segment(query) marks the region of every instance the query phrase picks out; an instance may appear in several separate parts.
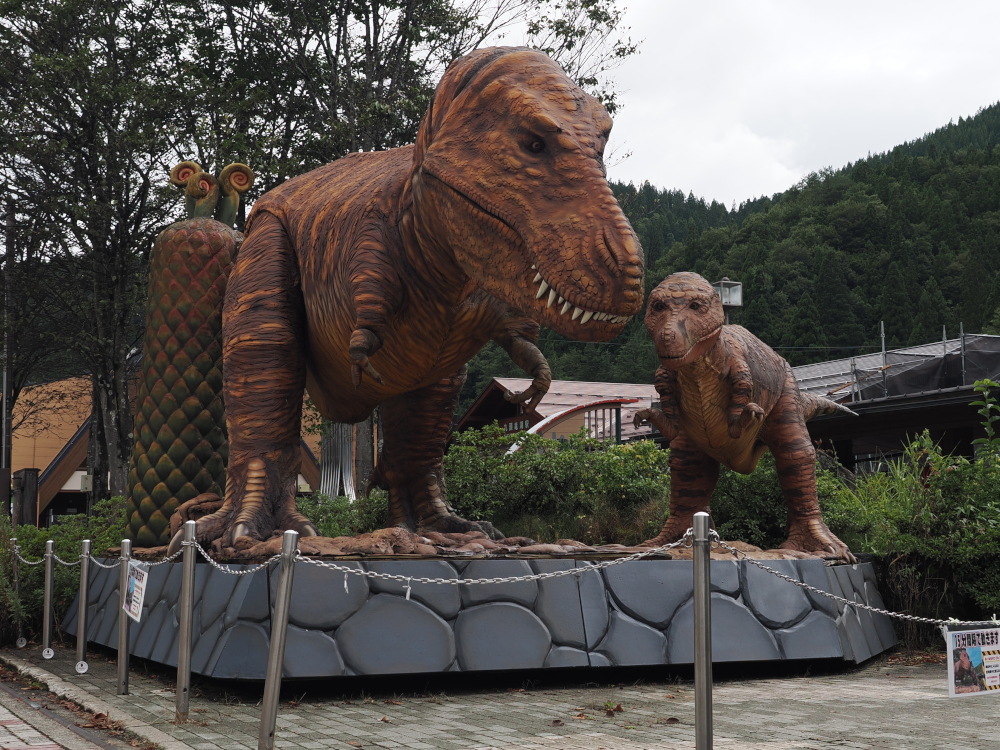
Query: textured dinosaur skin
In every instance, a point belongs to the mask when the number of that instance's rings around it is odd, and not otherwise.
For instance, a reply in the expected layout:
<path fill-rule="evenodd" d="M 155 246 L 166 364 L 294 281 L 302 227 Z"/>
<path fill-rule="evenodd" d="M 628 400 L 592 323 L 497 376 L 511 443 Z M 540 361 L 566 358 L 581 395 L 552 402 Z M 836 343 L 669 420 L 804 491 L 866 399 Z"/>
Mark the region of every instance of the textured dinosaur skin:
<path fill-rule="evenodd" d="M 533 386 L 516 398 L 532 409 L 545 393 L 552 375 L 535 343 L 541 324 L 574 339 L 597 341 L 613 338 L 642 307 L 642 249 L 606 183 L 602 155 L 612 120 L 597 100 L 580 90 L 546 55 L 526 49 L 494 48 L 477 51 L 454 62 L 444 74 L 413 145 L 382 152 L 356 153 L 289 181 L 259 198 L 247 222 L 247 235 L 230 276 L 223 312 L 224 393 L 229 439 L 226 497 L 220 510 L 198 520 L 197 536 L 219 550 L 270 537 L 275 530 L 291 528 L 310 535 L 316 532 L 294 509 L 301 402 L 305 388 L 321 414 L 337 422 L 360 422 L 379 405 L 384 443 L 376 480 L 390 492 L 390 523 L 418 532 L 467 532 L 481 527 L 458 517 L 447 503 L 442 478 L 442 459 L 467 361 L 489 340 L 497 341 L 533 379 Z"/>
<path fill-rule="evenodd" d="M 129 471 L 128 525 L 130 538 L 139 547 L 156 547 L 170 542 L 170 520 L 178 506 L 205 492 L 220 492 L 224 486 L 227 449 L 222 393 L 221 306 L 229 271 L 243 236 L 231 227 L 241 195 L 253 184 L 253 173 L 243 164 L 228 165 L 217 180 L 194 162 L 182 162 L 171 171 L 171 183 L 184 190 L 188 219 L 172 224 L 159 234 L 152 251 L 143 356 L 133 432 L 135 436 Z"/>
<path fill-rule="evenodd" d="M 721 464 L 743 474 L 752 473 L 766 449 L 772 451 L 788 512 L 788 537 L 780 549 L 799 554 L 855 562 L 853 555 L 823 522 L 816 493 L 815 450 L 804 424 L 818 414 L 849 410 L 827 399 L 800 392 L 788 362 L 743 327 L 725 324 L 722 302 L 706 279 L 692 273 L 677 273 L 667 277 L 650 295 L 645 320 L 660 362 L 653 381 L 660 398 L 659 408 L 641 410 L 634 418 L 637 425 L 648 420 L 670 441 L 671 494 L 669 516 L 660 534 L 644 544 L 654 547 L 680 539 L 691 526 L 694 513 L 708 510 Z"/>

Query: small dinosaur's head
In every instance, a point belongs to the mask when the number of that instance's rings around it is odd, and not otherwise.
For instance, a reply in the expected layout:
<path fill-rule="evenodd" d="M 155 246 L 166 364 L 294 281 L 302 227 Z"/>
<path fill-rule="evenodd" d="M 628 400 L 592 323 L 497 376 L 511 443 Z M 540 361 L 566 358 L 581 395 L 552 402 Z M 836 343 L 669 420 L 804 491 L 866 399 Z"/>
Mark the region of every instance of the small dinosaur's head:
<path fill-rule="evenodd" d="M 454 62 L 445 73 L 419 131 L 411 182 L 416 230 L 422 243 L 444 248 L 468 277 L 487 292 L 564 336 L 585 340 L 608 340 L 620 332 L 629 318 L 641 310 L 643 293 L 643 259 L 641 246 L 606 182 L 602 155 L 613 122 L 601 103 L 575 85 L 551 59 L 537 51 L 515 48 L 492 48 L 477 51 Z"/>
<path fill-rule="evenodd" d="M 668 276 L 650 293 L 645 320 L 645 324 L 653 341 L 661 366 L 667 369 L 676 370 L 702 358 L 718 340 L 724 321 L 724 312 L 721 300 L 709 282 L 698 274 L 681 272 Z"/>

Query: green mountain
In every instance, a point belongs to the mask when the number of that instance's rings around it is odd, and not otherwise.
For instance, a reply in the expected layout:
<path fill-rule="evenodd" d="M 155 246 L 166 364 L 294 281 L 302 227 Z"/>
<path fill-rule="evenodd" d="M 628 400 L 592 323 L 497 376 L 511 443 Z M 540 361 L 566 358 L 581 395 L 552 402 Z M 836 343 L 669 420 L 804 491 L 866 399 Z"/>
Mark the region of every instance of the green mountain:
<path fill-rule="evenodd" d="M 967 332 L 996 330 L 1000 321 L 995 319 L 1000 300 L 1000 104 L 995 104 L 968 118 L 963 118 L 921 138 L 841 168 L 814 173 L 789 190 L 729 212 L 732 219 L 675 242 L 648 265 L 653 281 L 677 270 L 693 270 L 713 280 L 726 276 L 744 283 L 745 307 L 731 316 L 786 355 L 793 364 L 845 356 L 879 347 L 879 322 L 884 320 L 888 347 L 933 341 L 941 336 L 944 325 L 950 336 L 957 335 L 961 323 Z"/>

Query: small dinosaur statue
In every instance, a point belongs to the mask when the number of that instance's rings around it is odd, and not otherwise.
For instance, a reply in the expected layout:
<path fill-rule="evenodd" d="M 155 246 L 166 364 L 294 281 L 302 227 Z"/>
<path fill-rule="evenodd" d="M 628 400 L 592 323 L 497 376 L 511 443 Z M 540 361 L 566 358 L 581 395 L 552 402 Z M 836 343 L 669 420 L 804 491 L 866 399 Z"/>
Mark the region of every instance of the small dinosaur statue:
<path fill-rule="evenodd" d="M 416 144 L 383 152 L 356 153 L 291 180 L 263 195 L 255 204 L 228 283 L 223 312 L 224 396 L 230 445 L 225 497 L 218 510 L 197 520 L 197 537 L 220 550 L 268 538 L 279 528 L 315 535 L 315 528 L 295 510 L 300 413 L 304 388 L 322 415 L 337 422 L 363 421 L 378 405 L 384 442 L 375 480 L 390 492 L 390 524 L 421 532 L 469 532 L 483 528 L 456 515 L 446 500 L 441 463 L 468 360 L 489 340 L 497 341 L 534 381 L 516 400 L 533 409 L 549 387 L 551 371 L 535 344 L 541 324 L 571 338 L 592 341 L 613 339 L 643 304 L 642 248 L 606 182 L 602 155 L 613 122 L 601 103 L 576 86 L 546 54 L 522 48 L 487 48 L 469 54 L 450 64 L 421 123 Z M 218 496 L 200 496 L 196 501 L 211 507 Z"/>
<path fill-rule="evenodd" d="M 848 547 L 831 532 L 822 519 L 816 491 L 815 450 L 804 423 L 814 416 L 837 411 L 854 412 L 825 398 L 800 392 L 788 362 L 742 326 L 724 325 L 723 304 L 711 285 L 698 274 L 683 272 L 667 276 L 650 295 L 644 322 L 653 340 L 660 364 L 654 380 L 661 407 L 641 410 L 634 417 L 636 426 L 649 421 L 670 441 L 671 494 L 669 515 L 659 535 L 643 544 L 655 547 L 681 538 L 692 524 L 693 513 L 708 510 L 721 464 L 744 475 L 753 472 L 765 450 L 771 449 L 788 511 L 788 537 L 780 548 L 794 555 L 813 556 L 856 562 Z"/>

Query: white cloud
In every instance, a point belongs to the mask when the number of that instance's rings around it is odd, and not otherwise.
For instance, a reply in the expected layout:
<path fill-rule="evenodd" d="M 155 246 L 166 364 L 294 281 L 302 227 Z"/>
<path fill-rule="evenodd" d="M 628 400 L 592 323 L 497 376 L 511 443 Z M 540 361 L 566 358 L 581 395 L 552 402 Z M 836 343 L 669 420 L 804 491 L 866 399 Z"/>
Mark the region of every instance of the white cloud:
<path fill-rule="evenodd" d="M 622 0 L 633 37 L 643 39 L 641 54 L 623 64 L 615 75 L 624 109 L 617 115 L 611 150 L 632 156 L 608 169 L 610 178 L 677 188 L 728 204 L 786 189 L 806 175 L 828 166 L 837 167 L 915 138 L 1000 100 L 1000 47 L 995 38 L 1000 22 L 1000 4 L 983 0 L 960 1 L 944 6 L 926 0 L 820 3 L 797 0 L 715 0 L 705 3 L 652 0 Z"/>

